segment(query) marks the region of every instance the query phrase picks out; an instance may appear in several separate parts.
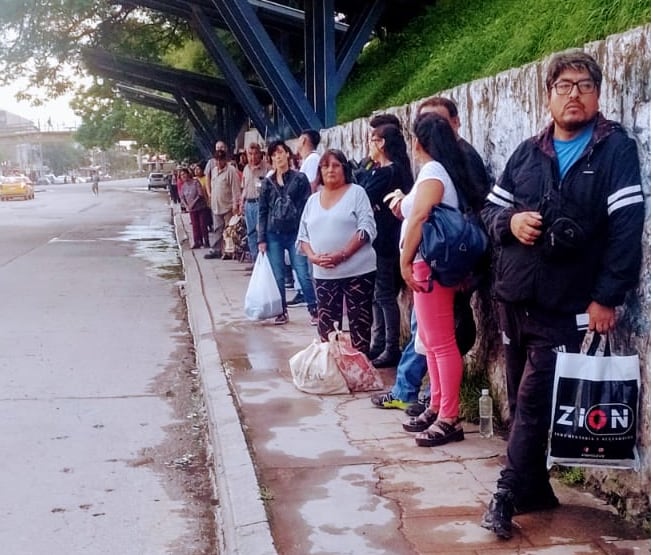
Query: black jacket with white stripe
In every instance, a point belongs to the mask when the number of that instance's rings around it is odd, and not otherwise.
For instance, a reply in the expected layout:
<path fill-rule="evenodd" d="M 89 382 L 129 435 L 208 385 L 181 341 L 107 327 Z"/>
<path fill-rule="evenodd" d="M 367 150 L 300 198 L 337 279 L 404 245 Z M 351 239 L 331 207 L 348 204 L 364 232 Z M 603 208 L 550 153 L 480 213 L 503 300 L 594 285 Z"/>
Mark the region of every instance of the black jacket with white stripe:
<path fill-rule="evenodd" d="M 553 123 L 540 134 L 522 143 L 512 155 L 500 180 L 492 189 L 482 210 L 481 216 L 491 238 L 494 251 L 494 293 L 503 302 L 516 302 L 560 313 L 576 314 L 585 312 L 591 301 L 612 307 L 622 304 L 626 292 L 638 283 L 642 255 L 641 242 L 645 212 L 636 143 L 626 135 L 621 125 L 598 114 L 591 139 L 583 153 L 561 180 L 553 144 Z M 539 211 L 543 217 L 543 233 L 534 246 L 523 245 L 510 232 L 510 218 L 520 211 Z M 568 218 L 580 226 L 582 232 L 575 233 L 573 248 L 551 254 L 551 237 L 545 232 L 557 218 Z"/>

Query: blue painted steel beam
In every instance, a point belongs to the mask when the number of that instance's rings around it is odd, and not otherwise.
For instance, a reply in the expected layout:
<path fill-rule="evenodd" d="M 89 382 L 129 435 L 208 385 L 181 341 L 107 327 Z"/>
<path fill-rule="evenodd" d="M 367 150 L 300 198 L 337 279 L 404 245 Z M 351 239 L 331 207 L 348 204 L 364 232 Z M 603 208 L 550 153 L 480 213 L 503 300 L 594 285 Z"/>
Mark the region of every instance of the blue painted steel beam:
<path fill-rule="evenodd" d="M 203 123 L 201 118 L 196 112 L 197 104 L 194 108 L 185 96 L 180 91 L 173 94 L 180 108 L 184 113 L 193 127 L 196 133 L 196 143 L 201 152 L 202 156 L 208 159 L 212 156 L 214 148 L 213 148 L 215 141 L 211 134 L 210 127 L 206 128 Z M 202 114 L 204 113 L 199 110 Z"/>
<path fill-rule="evenodd" d="M 336 124 L 336 91 L 334 87 L 336 81 L 334 0 L 305 0 L 305 73 L 306 95 L 313 106 L 317 115 L 327 128 Z"/>
<path fill-rule="evenodd" d="M 122 83 L 117 83 L 116 87 L 121 97 L 129 101 L 159 110 L 178 115 L 180 114 L 180 108 L 176 101 L 162 95 L 154 94 L 135 87 L 130 86 Z"/>
<path fill-rule="evenodd" d="M 298 134 L 305 128 L 321 129 L 323 125 L 282 57 L 259 20 L 254 10 L 247 0 L 211 0 L 220 14 L 250 63 L 284 115 L 294 132 Z"/>
<path fill-rule="evenodd" d="M 274 132 L 272 124 L 265 114 L 265 109 L 258 100 L 240 71 L 208 21 L 208 17 L 202 9 L 195 5 L 192 8 L 191 25 L 203 43 L 212 58 L 216 63 L 230 87 L 236 98 L 261 135 L 265 136 L 268 131 Z"/>
<path fill-rule="evenodd" d="M 337 55 L 337 73 L 332 86 L 335 90 L 336 95 L 340 91 L 353 67 L 361 51 L 368 40 L 386 5 L 386 0 L 373 0 L 360 14 L 353 24 L 349 28 L 339 48 Z"/>

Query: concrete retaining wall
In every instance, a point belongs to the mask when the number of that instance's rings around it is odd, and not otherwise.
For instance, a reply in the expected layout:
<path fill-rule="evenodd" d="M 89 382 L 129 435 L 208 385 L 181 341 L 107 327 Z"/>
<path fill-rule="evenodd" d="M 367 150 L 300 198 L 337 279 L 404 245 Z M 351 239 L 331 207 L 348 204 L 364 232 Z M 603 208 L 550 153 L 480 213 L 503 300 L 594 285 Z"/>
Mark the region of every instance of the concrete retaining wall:
<path fill-rule="evenodd" d="M 606 117 L 622 122 L 638 145 L 641 164 L 642 183 L 645 191 L 647 216 L 643 241 L 644 260 L 639 288 L 627 299 L 616 336 L 617 352 L 640 354 L 642 381 L 639 436 L 642 472 L 587 470 L 586 475 L 625 513 L 634 516 L 648 512 L 650 505 L 650 316 L 651 312 L 650 271 L 650 148 L 651 144 L 650 121 L 650 25 L 588 44 L 584 48 L 596 58 L 605 73 L 601 96 L 601 109 Z M 548 59 L 506 71 L 492 77 L 467 83 L 449 90 L 432 92 L 454 99 L 459 106 L 461 125 L 460 134 L 475 146 L 495 177 L 501 173 L 509 156 L 521 141 L 542 129 L 550 120 L 546 105 L 545 76 Z M 475 307 L 482 334 L 471 357 L 474 365 L 486 368 L 504 416 L 507 414 L 505 385 L 502 362 L 490 303 L 481 298 Z M 322 148 L 340 148 L 351 158 L 359 160 L 367 155 L 368 118 L 362 118 L 322 131 Z M 406 130 L 410 129 L 419 101 L 408 105 L 383 110 L 399 116 Z"/>

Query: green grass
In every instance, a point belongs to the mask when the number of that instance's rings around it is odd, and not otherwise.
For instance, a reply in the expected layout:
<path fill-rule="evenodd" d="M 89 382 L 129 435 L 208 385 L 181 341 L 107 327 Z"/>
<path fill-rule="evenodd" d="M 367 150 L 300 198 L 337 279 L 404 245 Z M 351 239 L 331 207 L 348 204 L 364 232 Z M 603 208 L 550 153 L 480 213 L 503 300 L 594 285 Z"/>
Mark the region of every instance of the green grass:
<path fill-rule="evenodd" d="M 486 373 L 473 372 L 467 367 L 464 372 L 460 390 L 460 416 L 469 422 L 478 424 L 479 420 L 479 399 L 482 389 L 486 388 L 491 390 Z M 494 418 L 495 423 L 498 423 L 496 405 L 495 403 Z"/>
<path fill-rule="evenodd" d="M 402 105 L 463 83 L 487 76 L 540 59 L 553 52 L 582 45 L 651 22 L 651 6 L 647 0 L 581 0 L 574 2 L 550 0 L 439 0 L 423 16 L 416 19 L 400 33 L 389 36 L 386 41 L 373 40 L 365 49 L 338 98 L 338 121 L 342 123 L 384 108 Z"/>

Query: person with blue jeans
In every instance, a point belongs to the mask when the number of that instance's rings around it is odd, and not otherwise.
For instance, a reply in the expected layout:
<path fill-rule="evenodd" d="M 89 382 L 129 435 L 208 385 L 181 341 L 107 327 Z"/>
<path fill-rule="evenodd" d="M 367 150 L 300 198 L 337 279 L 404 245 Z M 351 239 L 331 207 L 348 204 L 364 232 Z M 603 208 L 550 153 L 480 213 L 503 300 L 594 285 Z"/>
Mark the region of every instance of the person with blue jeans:
<path fill-rule="evenodd" d="M 258 251 L 257 230 L 259 206 L 259 202 L 258 198 L 262 182 L 268 171 L 267 165 L 262 159 L 261 147 L 257 143 L 253 142 L 248 146 L 247 153 L 247 158 L 248 162 L 243 171 L 241 203 L 240 210 L 244 215 L 246 224 L 248 247 L 252 262 L 255 261 Z"/>
<path fill-rule="evenodd" d="M 307 257 L 297 251 L 296 244 L 300 218 L 307 200 L 311 193 L 310 183 L 305 175 L 290 168 L 291 150 L 282 140 L 275 140 L 268 146 L 268 154 L 271 160 L 274 172 L 263 180 L 259 197 L 258 226 L 258 252 L 267 252 L 282 300 L 282 313 L 276 317 L 275 324 L 282 325 L 289 321 L 287 307 L 285 284 L 285 269 L 284 252 L 288 252 L 290 265 L 294 269 L 305 297 L 312 326 L 317 324 L 317 304 L 314 286 L 309 274 Z"/>
<path fill-rule="evenodd" d="M 427 373 L 426 356 L 415 352 L 415 341 L 417 330 L 417 322 L 414 310 L 411 310 L 411 336 L 409 342 L 405 345 L 398 363 L 395 383 L 390 391 L 373 395 L 370 400 L 377 408 L 382 408 L 406 410 L 410 416 L 417 416 L 427 405 L 419 401 L 419 394 L 424 377 Z"/>

